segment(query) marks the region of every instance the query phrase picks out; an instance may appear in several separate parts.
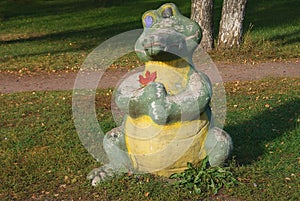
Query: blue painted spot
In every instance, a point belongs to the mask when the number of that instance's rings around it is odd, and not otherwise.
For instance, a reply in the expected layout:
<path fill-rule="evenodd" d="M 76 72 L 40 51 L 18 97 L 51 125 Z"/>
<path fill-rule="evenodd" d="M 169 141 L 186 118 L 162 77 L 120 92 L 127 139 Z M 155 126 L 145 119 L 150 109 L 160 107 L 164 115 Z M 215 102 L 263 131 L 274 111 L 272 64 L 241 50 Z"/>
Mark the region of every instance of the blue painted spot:
<path fill-rule="evenodd" d="M 146 28 L 148 28 L 152 25 L 153 21 L 153 17 L 148 15 L 149 16 L 146 16 L 145 20 Z"/>

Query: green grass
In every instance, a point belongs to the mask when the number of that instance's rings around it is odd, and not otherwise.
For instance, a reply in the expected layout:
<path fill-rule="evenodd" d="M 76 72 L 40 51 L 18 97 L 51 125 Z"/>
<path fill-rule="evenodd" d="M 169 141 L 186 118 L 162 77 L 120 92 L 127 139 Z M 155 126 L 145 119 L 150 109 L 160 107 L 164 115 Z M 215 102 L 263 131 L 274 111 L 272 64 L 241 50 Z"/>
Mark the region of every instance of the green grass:
<path fill-rule="evenodd" d="M 155 9 L 166 1 L 151 0 L 147 1 L 135 0 L 128 0 L 124 1 L 118 0 L 111 1 L 101 0 L 97 4 L 90 0 L 67 0 L 63 1 L 53 0 L 2 0 L 0 4 L 0 71 L 18 71 L 25 73 L 44 71 L 71 70 L 77 70 L 88 54 L 103 41 L 117 34 L 142 27 L 140 18 L 142 13 L 150 9 Z M 240 49 L 224 52 L 214 51 L 210 54 L 215 60 L 239 62 L 290 59 L 299 57 L 299 46 L 300 16 L 298 11 L 299 1 L 295 0 L 277 0 L 265 1 L 253 0 L 248 2 L 246 13 L 245 26 L 246 35 L 244 44 Z M 190 16 L 190 1 L 174 0 L 184 15 Z M 217 0 L 215 7 L 215 32 L 217 33 L 221 10 L 221 1 Z"/>
<path fill-rule="evenodd" d="M 186 200 L 196 200 L 201 198 L 185 189 L 175 188 L 172 183 L 168 180 L 147 174 L 143 175 L 123 175 L 103 184 L 96 188 L 91 187 L 90 182 L 85 179 L 89 171 L 96 167 L 101 166 L 85 150 L 76 133 L 72 119 L 71 100 L 72 91 L 58 92 L 31 92 L 0 95 L 0 137 L 0 159 L 1 163 L 0 176 L 0 200 L 67 200 Z M 226 84 L 228 111 L 225 129 L 232 136 L 235 147 L 233 155 L 237 164 L 232 170 L 234 175 L 242 184 L 228 190 L 223 189 L 219 195 L 213 196 L 213 200 L 219 197 L 231 197 L 240 200 L 297 200 L 299 196 L 300 178 L 299 171 L 300 159 L 299 152 L 300 114 L 299 79 L 267 79 L 262 81 L 248 82 L 235 82 Z M 111 93 L 105 89 L 97 92 L 97 115 L 101 125 L 106 132 L 114 126 L 109 108 Z"/>

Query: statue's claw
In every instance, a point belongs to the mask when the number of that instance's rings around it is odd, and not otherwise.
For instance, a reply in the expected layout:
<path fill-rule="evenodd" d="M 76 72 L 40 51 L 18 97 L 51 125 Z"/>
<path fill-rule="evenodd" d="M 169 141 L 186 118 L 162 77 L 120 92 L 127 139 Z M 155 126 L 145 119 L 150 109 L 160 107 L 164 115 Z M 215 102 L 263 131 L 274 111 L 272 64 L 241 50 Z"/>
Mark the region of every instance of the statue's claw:
<path fill-rule="evenodd" d="M 108 166 L 109 165 L 104 165 L 104 166 L 97 168 L 96 168 L 89 173 L 87 177 L 88 180 L 92 180 L 92 186 L 97 186 L 100 182 L 105 180 L 114 175 L 114 173 L 113 169 Z"/>

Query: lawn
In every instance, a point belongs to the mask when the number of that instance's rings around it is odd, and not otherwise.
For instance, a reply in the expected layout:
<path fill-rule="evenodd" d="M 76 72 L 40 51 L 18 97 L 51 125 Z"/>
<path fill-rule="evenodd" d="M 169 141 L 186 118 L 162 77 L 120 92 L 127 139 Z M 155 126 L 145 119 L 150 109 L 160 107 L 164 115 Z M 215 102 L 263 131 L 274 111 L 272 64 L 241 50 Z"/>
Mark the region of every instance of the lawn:
<path fill-rule="evenodd" d="M 92 187 L 86 177 L 90 170 L 101 165 L 84 148 L 79 139 L 75 129 L 72 114 L 72 91 L 54 91 L 50 92 L 33 92 L 0 94 L 0 182 L 0 200 L 198 200 L 203 198 L 184 188 L 176 188 L 171 180 L 147 174 L 138 175 L 124 174 L 103 183 L 98 187 Z M 299 153 L 300 131 L 300 96 L 299 89 L 300 79 L 279 78 L 248 82 L 231 82 L 225 84 L 227 99 L 227 117 L 225 128 L 232 136 L 235 148 L 229 163 L 233 175 L 240 182 L 236 187 L 221 190 L 219 194 L 211 197 L 214 201 L 225 197 L 241 200 L 298 200 L 300 184 L 300 157 Z M 88 54 L 103 41 L 120 33 L 141 27 L 141 14 L 147 10 L 156 8 L 167 1 L 150 0 L 146 1 L 138 0 L 100 0 L 97 4 L 92 0 L 2 0 L 0 4 L 0 72 L 31 73 L 63 71 L 77 71 Z M 244 62 L 256 62 L 299 59 L 300 51 L 300 14 L 298 10 L 300 4 L 299 0 L 271 0 L 267 1 L 249 0 L 246 12 L 244 44 L 238 49 L 223 52 L 213 51 L 209 53 L 215 61 Z M 115 126 L 110 111 L 111 89 L 96 91 L 97 118 L 105 133 Z M 133 67 L 139 63 L 135 55 L 131 54 L 124 59 L 117 62 L 117 67 Z M 174 0 L 184 15 L 190 16 L 190 1 Z M 221 9 L 221 0 L 215 0 L 215 31 L 217 32 Z"/>
<path fill-rule="evenodd" d="M 44 71 L 73 70 L 78 70 L 83 61 L 89 53 L 102 42 L 111 37 L 129 30 L 141 28 L 141 14 L 150 9 L 155 9 L 167 1 L 150 0 L 146 1 L 138 0 L 113 1 L 101 0 L 97 3 L 91 0 L 67 0 L 63 1 L 53 0 L 2 0 L 0 4 L 0 71 L 9 71 L 25 73 Z M 215 51 L 210 53 L 215 61 L 246 62 L 294 59 L 300 56 L 299 40 L 300 22 L 300 14 L 298 10 L 300 4 L 299 0 L 272 0 L 268 1 L 252 0 L 248 2 L 244 27 L 246 34 L 244 44 L 240 49 L 225 52 Z M 190 16 L 190 2 L 183 0 L 174 0 L 184 15 Z M 215 11 L 215 31 L 217 34 L 221 10 L 221 0 L 216 0 Z"/>
<path fill-rule="evenodd" d="M 175 188 L 173 184 L 166 179 L 147 174 L 141 175 L 123 175 L 101 185 L 96 188 L 91 187 L 90 182 L 86 180 L 86 176 L 90 170 L 101 165 L 94 160 L 83 147 L 77 135 L 72 118 L 72 91 L 54 91 L 52 92 L 33 92 L 4 94 L 0 95 L 0 119 L 0 154 L 1 167 L 0 176 L 0 200 L 109 200 L 193 200 L 200 199 L 199 196 L 185 189 Z M 220 194 L 211 198 L 216 199 L 222 197 L 236 198 L 240 200 L 295 200 L 299 199 L 300 175 L 299 168 L 300 162 L 299 147 L 300 135 L 300 105 L 299 89 L 300 79 L 266 79 L 261 81 L 245 82 L 231 82 L 225 84 L 227 95 L 227 118 L 225 129 L 231 134 L 235 147 L 231 161 L 233 175 L 241 182 L 236 186 L 227 190 L 223 188 Z M 97 116 L 101 126 L 106 132 L 114 126 L 110 112 L 110 106 L 111 90 L 99 90 L 96 95 L 97 107 Z"/>

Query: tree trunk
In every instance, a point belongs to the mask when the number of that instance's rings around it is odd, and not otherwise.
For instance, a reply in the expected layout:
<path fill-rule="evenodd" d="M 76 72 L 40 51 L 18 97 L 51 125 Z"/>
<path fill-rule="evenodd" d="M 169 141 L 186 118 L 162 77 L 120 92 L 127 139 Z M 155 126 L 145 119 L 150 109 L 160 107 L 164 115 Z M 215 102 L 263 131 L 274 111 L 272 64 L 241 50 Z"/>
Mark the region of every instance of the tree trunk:
<path fill-rule="evenodd" d="M 191 5 L 191 19 L 195 20 L 200 26 L 202 30 L 202 39 L 200 45 L 204 50 L 208 51 L 213 49 L 214 47 L 213 26 L 213 14 L 214 0 L 191 0 L 192 4 Z"/>
<path fill-rule="evenodd" d="M 222 13 L 218 38 L 218 48 L 223 49 L 235 47 L 239 47 L 241 43 L 242 39 L 243 29 L 243 22 L 245 14 L 245 9 L 247 1 L 248 0 L 224 0 L 223 4 Z"/>

